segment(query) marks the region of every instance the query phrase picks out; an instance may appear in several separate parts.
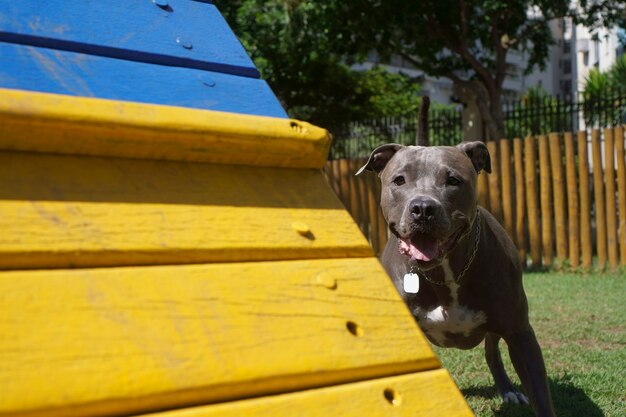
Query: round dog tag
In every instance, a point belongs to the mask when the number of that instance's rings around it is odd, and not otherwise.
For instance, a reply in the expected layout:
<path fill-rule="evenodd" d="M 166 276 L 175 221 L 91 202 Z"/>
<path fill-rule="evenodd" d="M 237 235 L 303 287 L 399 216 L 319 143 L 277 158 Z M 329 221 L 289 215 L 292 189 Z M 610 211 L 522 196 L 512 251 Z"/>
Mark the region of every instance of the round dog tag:
<path fill-rule="evenodd" d="M 411 293 L 413 294 L 418 293 L 419 289 L 419 278 L 418 274 L 414 273 L 408 273 L 404 275 L 403 284 L 403 288 L 405 293 Z"/>

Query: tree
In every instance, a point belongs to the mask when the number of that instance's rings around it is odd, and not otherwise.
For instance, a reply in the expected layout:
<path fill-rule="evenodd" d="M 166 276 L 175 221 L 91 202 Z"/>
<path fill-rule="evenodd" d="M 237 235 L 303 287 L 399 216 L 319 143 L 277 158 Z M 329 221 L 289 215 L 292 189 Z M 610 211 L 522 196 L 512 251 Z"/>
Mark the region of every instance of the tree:
<path fill-rule="evenodd" d="M 624 95 L 626 91 L 626 55 L 621 55 L 616 61 L 605 73 L 596 68 L 592 68 L 585 78 L 585 83 L 583 91 L 584 103 L 584 113 L 586 124 L 591 125 L 609 120 L 613 123 L 622 122 L 625 112 L 623 101 L 616 98 Z"/>
<path fill-rule="evenodd" d="M 321 2 L 309 0 L 220 0 L 214 1 L 254 61 L 262 76 L 272 87 L 291 117 L 302 119 L 330 128 L 349 121 L 415 111 L 419 104 L 418 94 L 420 87 L 416 81 L 400 74 L 391 74 L 377 67 L 367 71 L 353 71 L 351 66 L 357 53 L 345 44 L 340 34 L 343 30 L 343 15 L 335 13 L 338 1 Z"/>
<path fill-rule="evenodd" d="M 507 69 L 507 55 L 512 50 L 523 51 L 527 59 L 526 72 L 536 67 L 544 68 L 549 54 L 549 48 L 554 42 L 548 23 L 556 19 L 569 18 L 575 24 L 583 24 L 593 31 L 602 26 L 610 26 L 624 15 L 624 0 L 580 0 L 575 8 L 570 8 L 571 0 L 438 0 L 434 1 L 376 0 L 346 0 L 336 9 L 343 9 L 342 19 L 346 25 L 336 33 L 351 39 L 346 50 L 363 53 L 363 48 L 375 48 L 384 59 L 399 56 L 427 74 L 452 79 L 461 99 L 472 100 L 477 104 L 490 138 L 496 139 L 504 136 L 504 116 L 502 110 L 502 92 Z"/>

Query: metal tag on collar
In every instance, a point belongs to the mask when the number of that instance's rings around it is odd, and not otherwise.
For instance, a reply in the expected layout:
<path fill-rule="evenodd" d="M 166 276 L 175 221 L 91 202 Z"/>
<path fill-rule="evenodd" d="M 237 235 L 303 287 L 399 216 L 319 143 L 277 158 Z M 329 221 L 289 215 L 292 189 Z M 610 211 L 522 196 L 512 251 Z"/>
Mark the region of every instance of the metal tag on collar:
<path fill-rule="evenodd" d="M 418 274 L 413 272 L 409 272 L 404 275 L 403 282 L 403 289 L 405 293 L 416 294 L 419 290 L 419 278 Z"/>

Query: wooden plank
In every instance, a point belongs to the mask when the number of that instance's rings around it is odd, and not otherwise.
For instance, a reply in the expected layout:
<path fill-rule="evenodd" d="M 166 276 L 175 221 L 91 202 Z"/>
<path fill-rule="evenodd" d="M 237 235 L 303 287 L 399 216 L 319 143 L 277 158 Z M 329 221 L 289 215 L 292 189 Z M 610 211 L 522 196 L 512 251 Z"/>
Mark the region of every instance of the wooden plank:
<path fill-rule="evenodd" d="M 478 174 L 477 181 L 477 192 L 478 204 L 488 210 L 490 210 L 490 198 L 489 193 L 490 191 L 488 174 L 484 171 L 482 171 Z"/>
<path fill-rule="evenodd" d="M 526 237 L 525 230 L 526 216 L 524 168 L 523 157 L 523 142 L 521 138 L 516 138 L 513 140 L 514 156 L 515 178 L 515 197 L 516 201 L 515 236 L 521 264 L 526 267 Z"/>
<path fill-rule="evenodd" d="M 0 87 L 74 96 L 91 97 L 194 108 L 271 117 L 287 118 L 287 114 L 265 81 L 257 79 L 201 70 L 136 62 L 30 46 L 24 46 L 0 42 L 0 56 L 12 65 L 0 66 Z"/>
<path fill-rule="evenodd" d="M 97 99 L 0 89 L 0 149 L 147 159 L 180 160 L 244 165 L 306 168 L 322 168 L 325 164 L 331 139 L 327 131 L 304 122 L 274 118 Z"/>
<path fill-rule="evenodd" d="M 312 417 L 330 416 L 357 417 L 367 416 L 372 417 L 407 416 L 434 417 L 469 417 L 474 415 L 465 402 L 452 379 L 445 370 L 429 371 L 301 392 L 290 394 L 194 408 L 147 415 L 144 417 L 182 417 L 289 416 Z"/>
<path fill-rule="evenodd" d="M 542 262 L 541 253 L 541 238 L 539 220 L 539 213 L 537 197 L 538 192 L 537 187 L 536 156 L 535 137 L 529 136 L 524 139 L 524 175 L 526 184 L 526 200 L 528 216 L 528 223 L 529 241 L 531 256 L 532 267 L 536 268 L 540 267 Z"/>
<path fill-rule="evenodd" d="M 606 128 L 604 131 L 604 139 L 605 157 L 604 172 L 606 192 L 606 222 L 607 238 L 608 262 L 609 266 L 612 270 L 616 269 L 619 263 L 617 227 L 616 199 L 615 178 L 615 148 L 613 132 L 613 128 Z"/>
<path fill-rule="evenodd" d="M 366 183 L 366 179 L 364 176 L 356 177 L 355 174 L 358 170 L 365 162 L 361 159 L 357 159 L 353 161 L 353 166 L 354 170 L 351 173 L 354 179 L 356 185 L 359 198 L 359 206 L 360 220 L 359 225 L 363 233 L 366 237 L 370 235 L 369 231 L 369 227 L 371 223 L 371 219 L 369 218 L 368 201 L 368 191 Z"/>
<path fill-rule="evenodd" d="M 617 163 L 618 192 L 619 216 L 620 265 L 626 266 L 626 163 L 624 139 L 624 128 L 620 126 L 615 128 L 615 140 Z"/>
<path fill-rule="evenodd" d="M 488 176 L 489 189 L 488 193 L 489 197 L 489 210 L 502 225 L 503 221 L 502 200 L 500 188 L 500 164 L 499 160 L 500 156 L 498 153 L 498 142 L 494 141 L 488 141 L 486 144 L 490 154 L 492 171 Z"/>
<path fill-rule="evenodd" d="M 379 204 L 379 200 L 377 200 L 377 188 L 379 185 L 378 178 L 372 173 L 364 173 L 367 186 L 367 193 L 370 224 L 370 239 L 374 253 L 379 257 L 382 253 L 383 247 L 381 244 L 381 237 L 379 231 L 379 210 L 380 212 Z"/>
<path fill-rule="evenodd" d="M 511 163 L 511 140 L 503 139 L 499 141 L 500 146 L 501 172 L 500 172 L 502 180 L 502 209 L 505 229 L 513 240 L 515 243 L 517 241 L 515 232 L 514 223 L 513 198 Z"/>
<path fill-rule="evenodd" d="M 4 151 L 0 156 L 0 268 L 44 268 L 240 261 L 359 256 L 371 256 L 371 249 L 335 195 L 330 191 L 320 170 L 269 168 L 126 159 L 86 157 Z"/>
<path fill-rule="evenodd" d="M 539 152 L 539 171 L 540 185 L 541 225 L 543 262 L 546 267 L 551 267 L 553 264 L 554 251 L 553 247 L 554 243 L 553 239 L 552 228 L 553 211 L 552 206 L 552 186 L 551 181 L 548 137 L 545 135 L 538 136 Z"/>
<path fill-rule="evenodd" d="M 340 195 L 340 180 L 338 164 L 338 160 L 327 161 L 326 167 L 326 171 L 329 173 L 328 178 L 331 187 L 334 193 L 338 196 Z"/>
<path fill-rule="evenodd" d="M 346 164 L 347 170 L 345 174 L 348 180 L 349 187 L 350 193 L 350 212 L 352 217 L 359 226 L 361 226 L 363 218 L 362 213 L 362 209 L 360 192 L 359 187 L 357 183 L 357 179 L 354 174 L 358 169 L 357 165 L 355 160 L 349 159 Z"/>
<path fill-rule="evenodd" d="M 557 257 L 560 268 L 568 257 L 567 238 L 567 217 L 565 205 L 565 181 L 563 177 L 563 154 L 560 137 L 558 133 L 549 133 L 550 160 L 552 177 L 553 195 L 554 220 L 555 224 Z"/>
<path fill-rule="evenodd" d="M 596 241 L 598 264 L 598 268 L 602 269 L 605 267 L 607 256 L 607 241 L 606 218 L 606 213 L 604 193 L 604 179 L 602 165 L 602 155 L 600 139 L 600 131 L 597 129 L 593 129 L 591 136 L 593 170 L 594 192 L 594 199 L 596 219 Z"/>
<path fill-rule="evenodd" d="M 382 255 L 382 252 L 387 244 L 389 231 L 387 222 L 379 203 L 378 206 L 378 220 L 377 222 L 378 226 L 378 230 L 377 232 L 379 237 L 380 249 L 379 256 Z M 381 201 L 382 190 L 382 186 L 379 180 L 375 180 L 376 186 L 376 201 L 379 202 Z"/>
<path fill-rule="evenodd" d="M 339 195 L 341 200 L 350 214 L 352 210 L 351 201 L 350 179 L 348 175 L 349 169 L 349 163 L 348 159 L 340 159 L 339 162 L 340 188 L 341 191 Z"/>
<path fill-rule="evenodd" d="M 128 414 L 284 392 L 437 368 L 440 364 L 376 258 L 173 266 L 1 272 L 0 277 L 0 317 L 11 318 L 0 322 L 1 333 L 0 352 L 4 364 L 0 369 L 0 414 L 40 410 L 44 414 L 89 416 L 111 414 Z"/>
<path fill-rule="evenodd" d="M 593 259 L 591 231 L 591 210 L 590 187 L 589 181 L 590 171 L 588 154 L 587 131 L 580 131 L 577 133 L 578 155 L 580 182 L 579 186 L 580 192 L 580 222 L 581 244 L 582 266 L 585 270 L 591 268 Z"/>
<path fill-rule="evenodd" d="M 572 132 L 565 132 L 564 137 L 565 150 L 566 178 L 567 196 L 568 218 L 569 259 L 571 269 L 575 269 L 579 267 L 580 263 L 580 238 L 579 215 L 578 192 L 579 194 L 578 181 L 578 177 L 576 169 L 576 160 L 574 140 Z"/>
<path fill-rule="evenodd" d="M 184 0 L 168 0 L 166 7 L 160 7 L 150 1 L 132 1 L 112 2 L 92 0 L 67 1 L 55 4 L 36 0 L 21 0 L 17 2 L 0 2 L 0 41 L 40 47 L 156 64 L 200 69 L 258 78 L 259 73 L 232 31 L 215 6 L 204 2 Z M 16 63 L 8 60 L 4 62 L 10 68 Z M 139 79 L 133 76 L 134 83 Z"/>

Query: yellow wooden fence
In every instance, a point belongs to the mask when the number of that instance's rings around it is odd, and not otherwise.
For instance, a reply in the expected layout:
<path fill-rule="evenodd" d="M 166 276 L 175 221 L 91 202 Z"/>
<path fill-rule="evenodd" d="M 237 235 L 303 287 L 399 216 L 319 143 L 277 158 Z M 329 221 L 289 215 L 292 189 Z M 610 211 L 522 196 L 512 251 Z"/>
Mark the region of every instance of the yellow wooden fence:
<path fill-rule="evenodd" d="M 480 204 L 491 211 L 501 222 L 517 245 L 521 259 L 533 267 L 606 268 L 615 269 L 620 266 L 626 266 L 626 173 L 624 149 L 624 127 L 618 127 L 599 130 L 559 133 L 488 142 L 492 163 L 492 174 L 479 174 L 478 192 Z M 336 160 L 328 162 L 325 169 L 328 181 L 369 240 L 376 253 L 380 254 L 387 239 L 387 229 L 379 207 L 380 185 L 375 175 L 369 172 L 357 178 L 354 173 L 366 160 L 362 158 L 351 160 Z"/>

